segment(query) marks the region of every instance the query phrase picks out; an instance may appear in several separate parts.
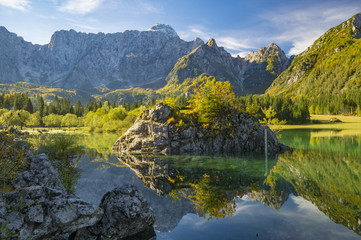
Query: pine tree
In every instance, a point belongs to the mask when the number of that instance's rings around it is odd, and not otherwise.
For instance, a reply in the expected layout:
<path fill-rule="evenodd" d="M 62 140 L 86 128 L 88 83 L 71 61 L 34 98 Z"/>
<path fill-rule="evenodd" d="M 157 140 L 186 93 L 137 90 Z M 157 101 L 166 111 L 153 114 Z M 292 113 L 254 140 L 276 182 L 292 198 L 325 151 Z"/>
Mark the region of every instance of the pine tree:
<path fill-rule="evenodd" d="M 79 117 L 83 116 L 84 110 L 84 108 L 80 101 L 81 100 L 77 100 L 77 101 L 74 107 L 74 111 L 75 115 L 77 115 Z"/>
<path fill-rule="evenodd" d="M 26 102 L 23 108 L 24 110 L 30 112 L 28 113 L 33 113 L 33 106 L 31 101 L 30 98 L 27 98 Z"/>
<path fill-rule="evenodd" d="M 38 106 L 38 110 L 40 114 L 41 118 L 45 115 L 44 113 L 45 105 L 44 100 L 42 96 L 38 95 L 37 98 Z"/>
<path fill-rule="evenodd" d="M 23 108 L 23 102 L 20 94 L 15 94 L 13 106 L 14 111 L 19 110 Z"/>

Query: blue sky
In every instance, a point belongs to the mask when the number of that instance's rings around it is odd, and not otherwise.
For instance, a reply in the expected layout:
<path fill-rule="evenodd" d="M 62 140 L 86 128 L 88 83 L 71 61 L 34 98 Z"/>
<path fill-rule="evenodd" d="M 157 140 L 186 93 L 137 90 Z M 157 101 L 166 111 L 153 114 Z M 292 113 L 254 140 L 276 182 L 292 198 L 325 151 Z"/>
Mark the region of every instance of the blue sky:
<path fill-rule="evenodd" d="M 0 25 L 5 26 L 8 30 L 21 36 L 27 41 L 40 44 L 45 44 L 49 42 L 52 34 L 56 31 L 63 29 L 67 30 L 72 29 L 83 32 L 104 33 L 122 32 L 126 30 L 145 30 L 157 23 L 166 23 L 173 27 L 181 38 L 185 40 L 193 40 L 196 36 L 206 41 L 212 37 L 216 39 L 218 45 L 223 46 L 234 55 L 239 54 L 243 56 L 251 50 L 256 50 L 273 42 L 277 43 L 284 50 L 287 55 L 297 54 L 305 50 L 308 46 L 328 29 L 335 26 L 361 11 L 361 0 L 297 0 L 251 0 L 247 1 L 239 0 L 137 0 L 0 0 Z"/>

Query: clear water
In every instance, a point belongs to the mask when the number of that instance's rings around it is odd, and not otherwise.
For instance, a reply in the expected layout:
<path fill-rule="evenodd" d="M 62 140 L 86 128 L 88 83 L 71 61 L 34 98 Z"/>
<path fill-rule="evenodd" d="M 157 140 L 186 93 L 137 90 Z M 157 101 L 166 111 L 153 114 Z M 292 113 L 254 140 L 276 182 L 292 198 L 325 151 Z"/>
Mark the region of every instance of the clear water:
<path fill-rule="evenodd" d="M 95 204 L 99 204 L 102 196 L 115 187 L 127 184 L 134 184 L 142 191 L 156 215 L 157 220 L 154 226 L 157 234 L 157 239 L 361 239 L 361 136 L 342 136 L 331 131 L 288 130 L 280 133 L 284 144 L 291 146 L 293 150 L 275 157 L 256 156 L 238 157 L 174 156 L 170 157 L 145 155 L 141 156 L 115 156 L 110 153 L 109 135 L 106 142 L 98 135 L 97 146 L 87 144 L 83 141 L 88 153 L 78 164 L 83 173 L 78 181 L 76 195 Z M 100 142 L 104 142 L 103 147 L 98 146 Z"/>

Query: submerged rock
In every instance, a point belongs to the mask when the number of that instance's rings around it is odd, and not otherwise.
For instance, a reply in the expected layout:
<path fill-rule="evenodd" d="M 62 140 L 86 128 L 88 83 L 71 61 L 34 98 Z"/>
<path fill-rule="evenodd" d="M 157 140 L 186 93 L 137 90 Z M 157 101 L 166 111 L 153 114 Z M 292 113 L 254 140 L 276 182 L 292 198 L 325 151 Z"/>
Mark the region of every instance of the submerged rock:
<path fill-rule="evenodd" d="M 155 221 L 155 216 L 153 212 L 149 207 L 141 192 L 140 192 L 133 186 L 128 185 L 120 188 L 116 188 L 104 195 L 99 207 L 104 208 L 104 215 L 100 221 L 95 225 L 82 230 L 76 234 L 75 239 L 79 240 L 92 239 L 119 239 L 135 235 L 142 236 L 140 239 L 148 239 L 156 235 L 152 226 Z"/>
<path fill-rule="evenodd" d="M 153 109 L 145 110 L 130 129 L 117 140 L 113 147 L 114 151 L 128 152 L 133 153 L 154 153 L 177 154 L 183 154 L 187 153 L 194 154 L 232 154 L 255 153 L 265 153 L 265 132 L 267 132 L 267 147 L 268 153 L 273 154 L 284 152 L 290 148 L 278 142 L 276 135 L 268 126 L 261 126 L 257 119 L 246 113 L 235 114 L 228 122 L 232 127 L 222 126 L 218 129 L 212 129 L 204 127 L 200 124 L 194 123 L 187 126 L 178 126 L 174 124 L 170 124 L 165 121 L 171 117 L 171 109 L 166 105 L 160 103 Z"/>

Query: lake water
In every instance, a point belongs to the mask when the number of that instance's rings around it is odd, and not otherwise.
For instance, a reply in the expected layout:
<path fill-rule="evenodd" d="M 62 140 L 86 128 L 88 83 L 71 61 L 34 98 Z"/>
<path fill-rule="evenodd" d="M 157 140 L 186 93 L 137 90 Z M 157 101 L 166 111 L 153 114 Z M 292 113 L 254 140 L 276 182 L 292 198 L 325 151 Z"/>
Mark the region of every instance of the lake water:
<path fill-rule="evenodd" d="M 282 142 L 294 149 L 278 156 L 218 157 L 174 156 L 170 157 L 142 155 L 134 156 L 126 155 L 114 156 L 109 149 L 118 136 L 110 135 L 89 137 L 83 141 L 88 153 L 82 158 L 78 165 L 82 172 L 77 184 L 76 194 L 83 199 L 98 205 L 102 196 L 115 187 L 127 184 L 134 184 L 142 191 L 156 215 L 156 222 L 154 226 L 158 239 L 361 239 L 361 135 L 345 135 L 335 131 L 288 130 L 280 132 Z"/>

